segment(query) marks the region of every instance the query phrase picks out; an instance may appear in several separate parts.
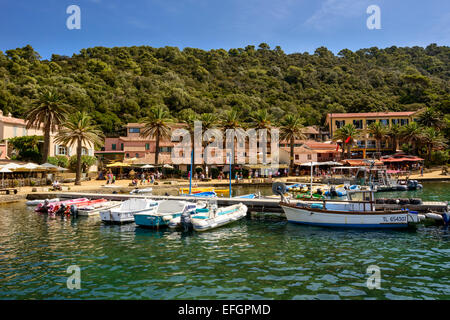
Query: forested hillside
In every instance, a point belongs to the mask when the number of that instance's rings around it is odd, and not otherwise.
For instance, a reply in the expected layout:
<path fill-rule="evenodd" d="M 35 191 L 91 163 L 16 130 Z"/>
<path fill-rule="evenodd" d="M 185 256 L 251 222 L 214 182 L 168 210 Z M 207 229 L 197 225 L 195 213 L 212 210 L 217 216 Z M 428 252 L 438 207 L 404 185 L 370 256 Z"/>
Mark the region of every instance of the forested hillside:
<path fill-rule="evenodd" d="M 6 113 L 11 112 L 13 116 L 24 117 L 32 101 L 42 87 L 54 87 L 66 97 L 67 103 L 77 108 L 88 110 L 106 133 L 114 132 L 127 122 L 136 122 L 148 113 L 149 107 L 164 103 L 174 117 L 181 118 L 189 112 L 218 114 L 235 106 L 247 114 L 257 109 L 266 108 L 278 119 L 287 113 L 298 113 L 306 119 L 306 124 L 323 124 L 327 112 L 346 112 L 414 110 L 426 106 L 431 106 L 445 114 L 450 112 L 450 48 L 432 44 L 425 48 L 420 47 L 404 48 L 392 47 L 384 49 L 372 48 L 359 50 L 355 52 L 345 49 L 335 55 L 324 47 L 319 48 L 312 54 L 305 53 L 285 54 L 279 46 L 274 49 L 263 43 L 257 48 L 250 46 L 226 51 L 221 49 L 208 51 L 190 48 L 181 51 L 175 47 L 153 48 L 148 46 L 107 48 L 99 47 L 84 49 L 72 57 L 53 55 L 50 61 L 44 60 L 29 46 L 0 53 L 0 108 Z"/>

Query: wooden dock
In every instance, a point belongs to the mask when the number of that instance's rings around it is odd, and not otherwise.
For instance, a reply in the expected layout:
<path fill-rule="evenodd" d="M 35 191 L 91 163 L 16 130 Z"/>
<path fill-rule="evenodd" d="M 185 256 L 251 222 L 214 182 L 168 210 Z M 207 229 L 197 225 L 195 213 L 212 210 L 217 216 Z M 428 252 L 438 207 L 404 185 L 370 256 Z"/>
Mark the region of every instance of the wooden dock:
<path fill-rule="evenodd" d="M 147 198 L 157 200 L 174 200 L 197 201 L 203 199 L 198 197 L 180 196 L 149 195 L 111 194 L 64 192 L 53 192 L 49 193 L 31 193 L 26 196 L 28 200 L 57 198 L 64 199 L 84 198 L 95 199 L 105 198 L 109 200 L 124 201 L 131 198 Z M 250 212 L 265 212 L 281 214 L 284 216 L 284 213 L 282 209 L 279 205 L 280 199 L 275 198 L 271 199 L 255 199 L 237 198 L 217 197 L 217 202 L 219 206 L 226 206 L 243 203 L 247 206 Z M 380 209 L 392 210 L 404 208 L 420 212 L 446 212 L 448 209 L 448 203 L 444 202 L 430 201 L 426 201 L 419 205 L 405 204 L 406 205 L 392 204 L 375 204 L 375 208 Z M 293 199 L 291 201 L 295 202 L 297 200 Z"/>

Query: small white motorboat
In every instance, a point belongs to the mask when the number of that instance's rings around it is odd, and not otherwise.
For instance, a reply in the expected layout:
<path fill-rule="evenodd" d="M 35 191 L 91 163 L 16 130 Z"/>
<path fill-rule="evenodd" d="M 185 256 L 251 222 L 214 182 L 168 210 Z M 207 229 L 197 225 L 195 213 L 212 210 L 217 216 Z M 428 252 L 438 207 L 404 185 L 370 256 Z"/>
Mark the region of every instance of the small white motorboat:
<path fill-rule="evenodd" d="M 134 189 L 129 193 L 132 194 L 147 194 L 152 193 L 152 188 L 146 188 L 138 189 L 140 188 L 136 188 Z"/>
<path fill-rule="evenodd" d="M 134 215 L 137 213 L 148 212 L 152 212 L 156 210 L 158 206 L 158 202 L 148 199 L 132 198 L 121 203 L 120 206 L 111 209 L 105 210 L 100 211 L 100 217 L 102 222 L 111 223 L 127 223 L 134 222 Z"/>
<path fill-rule="evenodd" d="M 26 202 L 27 207 L 28 206 L 37 206 L 38 204 L 42 204 L 46 201 L 44 200 L 30 200 Z M 60 200 L 59 198 L 54 198 L 52 199 L 47 199 L 48 203 L 57 202 L 61 201 Z"/>
<path fill-rule="evenodd" d="M 241 219 L 245 217 L 247 213 L 247 206 L 242 203 L 238 204 L 220 208 L 215 207 L 211 207 L 208 212 L 202 215 L 196 215 L 192 216 L 192 226 L 195 231 L 204 231 L 220 227 Z"/>
<path fill-rule="evenodd" d="M 192 213 L 197 209 L 197 204 L 192 202 L 185 201 L 171 200 L 162 200 L 158 201 L 158 205 L 156 210 L 139 212 L 134 215 L 134 219 L 135 223 L 139 226 L 148 227 L 156 227 L 156 228 L 168 226 L 170 221 L 171 221 L 175 218 L 180 217 L 183 212 Z"/>

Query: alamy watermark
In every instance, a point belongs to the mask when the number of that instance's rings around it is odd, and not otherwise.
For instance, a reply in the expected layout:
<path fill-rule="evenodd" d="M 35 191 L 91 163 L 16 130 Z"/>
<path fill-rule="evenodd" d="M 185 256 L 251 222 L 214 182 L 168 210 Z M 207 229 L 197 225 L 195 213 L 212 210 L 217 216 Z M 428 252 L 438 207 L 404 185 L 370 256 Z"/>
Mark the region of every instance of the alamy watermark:
<path fill-rule="evenodd" d="M 70 274 L 71 274 L 68 278 L 66 282 L 67 286 L 68 289 L 72 290 L 77 289 L 79 290 L 81 287 L 81 270 L 79 266 L 77 265 L 72 265 L 67 268 L 66 272 Z"/>
<path fill-rule="evenodd" d="M 71 15 L 66 19 L 66 25 L 69 30 L 77 29 L 81 29 L 81 10 L 79 6 L 75 5 L 71 5 L 67 7 L 66 12 L 66 13 Z"/>
<path fill-rule="evenodd" d="M 376 265 L 371 265 L 367 268 L 366 273 L 370 275 L 367 280 L 366 284 L 368 289 L 380 289 L 381 287 L 381 273 L 380 268 Z"/>
<path fill-rule="evenodd" d="M 171 159 L 174 164 L 191 164 L 192 150 L 194 150 L 194 163 L 219 164 L 227 163 L 238 164 L 259 164 L 269 165 L 273 168 L 279 168 L 279 128 L 263 129 L 251 129 L 245 130 L 241 128 L 233 129 L 227 129 L 225 132 L 225 140 L 223 131 L 216 129 L 209 129 L 202 132 L 202 121 L 194 121 L 193 138 L 189 131 L 181 128 L 173 131 L 171 141 L 176 143 L 172 150 Z M 268 137 L 270 133 L 270 153 L 268 147 L 269 141 Z"/>
<path fill-rule="evenodd" d="M 366 25 L 369 30 L 377 29 L 381 29 L 381 10 L 379 6 L 377 5 L 371 5 L 367 7 L 366 13 L 371 15 L 367 18 L 366 23 Z"/>

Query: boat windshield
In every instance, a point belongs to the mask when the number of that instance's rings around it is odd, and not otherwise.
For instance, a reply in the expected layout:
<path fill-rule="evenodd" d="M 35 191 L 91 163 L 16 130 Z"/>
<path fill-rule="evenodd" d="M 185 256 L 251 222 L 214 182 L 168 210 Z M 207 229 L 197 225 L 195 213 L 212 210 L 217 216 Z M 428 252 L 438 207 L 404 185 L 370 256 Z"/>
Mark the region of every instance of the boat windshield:
<path fill-rule="evenodd" d="M 349 200 L 354 201 L 372 201 L 372 191 L 371 191 L 357 190 L 359 191 L 348 192 L 348 196 Z"/>

